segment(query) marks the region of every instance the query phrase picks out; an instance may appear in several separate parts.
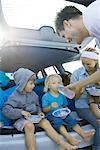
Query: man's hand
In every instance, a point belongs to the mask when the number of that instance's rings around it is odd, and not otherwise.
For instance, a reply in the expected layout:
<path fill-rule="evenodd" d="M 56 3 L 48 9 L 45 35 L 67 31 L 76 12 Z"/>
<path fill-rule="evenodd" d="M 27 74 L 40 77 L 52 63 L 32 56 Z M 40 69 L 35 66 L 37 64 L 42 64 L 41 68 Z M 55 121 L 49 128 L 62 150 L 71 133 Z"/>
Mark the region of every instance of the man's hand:
<path fill-rule="evenodd" d="M 71 84 L 70 84 L 65 87 L 68 88 L 72 90 L 76 93 L 77 93 L 82 89 L 79 84 L 75 83 Z"/>
<path fill-rule="evenodd" d="M 30 113 L 26 111 L 22 111 L 21 114 L 26 118 L 31 116 L 31 114 Z"/>
<path fill-rule="evenodd" d="M 76 83 L 72 84 L 70 84 L 65 87 L 65 88 L 69 88 L 71 90 L 75 92 L 75 98 L 77 98 L 77 99 L 83 94 L 84 88 L 81 87 L 80 84 Z"/>

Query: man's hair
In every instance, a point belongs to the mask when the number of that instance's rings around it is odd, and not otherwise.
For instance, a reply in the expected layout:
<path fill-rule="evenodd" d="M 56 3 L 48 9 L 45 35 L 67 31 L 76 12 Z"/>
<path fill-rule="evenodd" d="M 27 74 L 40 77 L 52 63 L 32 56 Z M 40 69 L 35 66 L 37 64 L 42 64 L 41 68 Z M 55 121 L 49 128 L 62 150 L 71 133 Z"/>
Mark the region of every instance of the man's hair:
<path fill-rule="evenodd" d="M 60 34 L 57 32 L 64 30 L 63 23 L 64 19 L 65 20 L 69 21 L 67 20 L 72 19 L 78 18 L 81 14 L 82 16 L 82 12 L 75 7 L 73 6 L 67 6 L 64 8 L 59 12 L 58 13 L 55 21 L 55 25 L 57 33 Z"/>

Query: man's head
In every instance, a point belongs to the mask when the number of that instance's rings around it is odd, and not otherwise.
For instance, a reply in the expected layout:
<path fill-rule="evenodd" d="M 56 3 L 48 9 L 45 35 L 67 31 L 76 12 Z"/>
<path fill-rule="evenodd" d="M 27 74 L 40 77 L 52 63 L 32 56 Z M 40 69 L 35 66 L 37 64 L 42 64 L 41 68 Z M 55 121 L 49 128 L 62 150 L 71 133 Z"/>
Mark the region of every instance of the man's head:
<path fill-rule="evenodd" d="M 67 42 L 74 42 L 80 44 L 81 44 L 81 43 L 84 39 L 85 38 L 89 36 L 89 34 L 83 23 L 83 21 L 82 12 L 75 7 L 73 6 L 66 6 L 65 8 L 60 11 L 57 15 L 55 22 L 56 30 L 59 35 L 66 38 Z"/>

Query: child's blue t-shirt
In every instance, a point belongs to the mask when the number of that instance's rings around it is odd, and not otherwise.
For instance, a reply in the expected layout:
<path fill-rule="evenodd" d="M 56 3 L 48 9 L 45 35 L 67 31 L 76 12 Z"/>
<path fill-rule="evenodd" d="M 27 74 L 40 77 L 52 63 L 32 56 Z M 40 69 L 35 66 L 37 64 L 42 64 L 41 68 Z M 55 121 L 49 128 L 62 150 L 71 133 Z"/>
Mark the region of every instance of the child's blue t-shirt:
<path fill-rule="evenodd" d="M 50 114 L 55 110 L 59 108 L 62 108 L 67 106 L 68 104 L 68 102 L 65 96 L 59 93 L 58 97 L 54 97 L 50 92 L 47 92 L 47 93 L 43 95 L 42 100 L 42 107 L 44 108 L 48 107 L 54 102 L 56 102 L 58 104 L 58 108 L 54 108 L 50 110 L 49 114 Z"/>

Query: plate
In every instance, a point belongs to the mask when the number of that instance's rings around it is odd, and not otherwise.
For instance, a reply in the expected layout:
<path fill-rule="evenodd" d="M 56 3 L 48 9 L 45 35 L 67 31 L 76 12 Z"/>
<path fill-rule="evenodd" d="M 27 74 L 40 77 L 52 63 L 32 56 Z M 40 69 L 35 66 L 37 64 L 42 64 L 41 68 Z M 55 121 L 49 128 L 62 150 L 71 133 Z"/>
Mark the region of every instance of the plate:
<path fill-rule="evenodd" d="M 61 117 L 62 118 L 67 116 L 71 111 L 70 109 L 66 108 L 60 108 L 62 109 L 58 109 L 53 112 L 52 115 L 56 117 Z"/>
<path fill-rule="evenodd" d="M 37 115 L 32 115 L 26 119 L 30 121 L 33 123 L 39 123 L 42 118 L 41 116 Z"/>
<path fill-rule="evenodd" d="M 86 89 L 90 95 L 95 96 L 100 96 L 100 88 L 91 87 L 89 88 L 90 87 L 86 88 Z"/>

